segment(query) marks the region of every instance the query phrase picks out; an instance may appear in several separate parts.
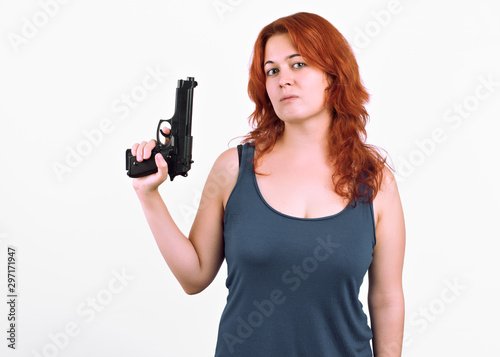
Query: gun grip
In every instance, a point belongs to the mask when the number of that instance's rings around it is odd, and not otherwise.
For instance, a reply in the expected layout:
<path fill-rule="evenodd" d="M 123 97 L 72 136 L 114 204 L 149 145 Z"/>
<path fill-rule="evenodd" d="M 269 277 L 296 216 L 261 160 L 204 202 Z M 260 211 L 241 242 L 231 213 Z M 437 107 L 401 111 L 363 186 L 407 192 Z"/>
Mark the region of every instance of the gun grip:
<path fill-rule="evenodd" d="M 127 175 L 132 178 L 136 178 L 145 176 L 156 173 L 158 170 L 154 157 L 159 151 L 155 148 L 152 152 L 151 156 L 149 159 L 138 162 L 135 156 L 133 156 L 130 149 L 126 149 L 126 165 Z"/>

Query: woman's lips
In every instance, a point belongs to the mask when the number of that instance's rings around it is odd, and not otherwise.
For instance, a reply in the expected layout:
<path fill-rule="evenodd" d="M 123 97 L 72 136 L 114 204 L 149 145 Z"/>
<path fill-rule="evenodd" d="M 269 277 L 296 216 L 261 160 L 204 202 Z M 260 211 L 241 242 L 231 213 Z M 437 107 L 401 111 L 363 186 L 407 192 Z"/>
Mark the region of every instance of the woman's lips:
<path fill-rule="evenodd" d="M 294 95 L 286 95 L 280 98 L 280 102 L 288 102 L 293 101 L 293 100 L 298 98 L 298 96 Z"/>

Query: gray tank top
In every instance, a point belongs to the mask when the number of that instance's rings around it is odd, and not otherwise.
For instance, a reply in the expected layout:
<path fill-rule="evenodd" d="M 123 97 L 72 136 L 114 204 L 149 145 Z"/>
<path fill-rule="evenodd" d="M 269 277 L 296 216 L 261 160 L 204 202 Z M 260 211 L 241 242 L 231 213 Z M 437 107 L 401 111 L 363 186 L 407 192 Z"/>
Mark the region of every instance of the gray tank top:
<path fill-rule="evenodd" d="M 265 200 L 259 190 L 253 168 L 254 147 L 247 143 L 243 147 L 237 182 L 227 202 L 224 218 L 224 246 L 228 272 L 226 283 L 228 290 L 227 303 L 221 317 L 215 357 L 243 356 L 275 357 L 372 356 L 370 344 L 372 333 L 358 297 L 360 286 L 372 260 L 375 238 L 373 206 L 358 199 L 357 205 L 350 204 L 340 212 L 326 217 L 307 219 L 289 216 L 273 209 Z"/>

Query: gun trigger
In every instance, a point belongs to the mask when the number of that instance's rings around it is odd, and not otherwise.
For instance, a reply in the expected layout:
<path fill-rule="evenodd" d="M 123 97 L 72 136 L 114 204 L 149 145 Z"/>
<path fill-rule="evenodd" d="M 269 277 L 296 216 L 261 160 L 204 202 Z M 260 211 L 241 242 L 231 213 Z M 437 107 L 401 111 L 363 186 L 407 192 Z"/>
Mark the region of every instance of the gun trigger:
<path fill-rule="evenodd" d="M 162 133 L 160 134 L 166 138 L 169 138 L 171 136 L 166 134 L 161 130 L 158 132 Z"/>

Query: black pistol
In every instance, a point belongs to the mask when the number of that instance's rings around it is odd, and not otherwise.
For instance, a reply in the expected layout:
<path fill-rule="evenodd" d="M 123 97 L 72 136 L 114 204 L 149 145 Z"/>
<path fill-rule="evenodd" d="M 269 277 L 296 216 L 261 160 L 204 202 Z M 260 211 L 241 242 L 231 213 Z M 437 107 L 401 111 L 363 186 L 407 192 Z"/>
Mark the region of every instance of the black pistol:
<path fill-rule="evenodd" d="M 134 178 L 141 177 L 156 173 L 158 169 L 156 165 L 154 157 L 157 153 L 161 153 L 168 165 L 168 171 L 171 181 L 178 175 L 186 176 L 191 167 L 192 162 L 192 138 L 191 134 L 192 116 L 193 92 L 197 84 L 193 77 L 188 77 L 187 80 L 179 80 L 176 91 L 175 111 L 173 117 L 167 120 L 163 119 L 159 121 L 157 131 L 157 145 L 152 151 L 150 158 L 141 162 L 137 162 L 136 157 L 132 155 L 131 149 L 126 149 L 126 168 L 128 176 Z M 171 131 L 170 135 L 164 134 L 162 130 L 162 123 L 166 122 L 170 124 Z M 160 134 L 169 139 L 168 144 L 162 144 L 160 138 Z"/>

